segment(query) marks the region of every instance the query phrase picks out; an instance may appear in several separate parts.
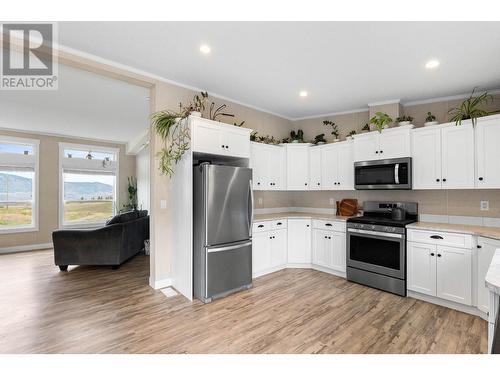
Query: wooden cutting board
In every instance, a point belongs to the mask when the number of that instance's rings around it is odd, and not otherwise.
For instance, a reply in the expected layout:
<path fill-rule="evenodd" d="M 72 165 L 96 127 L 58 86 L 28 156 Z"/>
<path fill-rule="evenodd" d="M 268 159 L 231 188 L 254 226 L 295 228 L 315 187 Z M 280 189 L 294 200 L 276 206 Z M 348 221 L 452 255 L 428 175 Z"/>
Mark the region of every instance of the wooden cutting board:
<path fill-rule="evenodd" d="M 357 214 L 358 212 L 358 203 L 357 199 L 342 199 L 339 203 L 337 200 L 337 215 L 346 216 L 353 216 Z"/>

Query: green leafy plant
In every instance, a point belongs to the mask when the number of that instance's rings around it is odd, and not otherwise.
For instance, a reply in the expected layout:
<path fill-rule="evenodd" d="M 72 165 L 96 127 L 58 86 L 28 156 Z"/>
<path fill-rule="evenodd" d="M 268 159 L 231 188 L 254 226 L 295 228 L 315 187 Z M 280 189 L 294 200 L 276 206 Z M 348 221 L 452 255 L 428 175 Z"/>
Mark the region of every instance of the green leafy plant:
<path fill-rule="evenodd" d="M 252 131 L 250 134 L 250 141 L 254 141 L 255 142 L 257 141 L 258 133 L 257 131 Z"/>
<path fill-rule="evenodd" d="M 135 177 L 131 176 L 132 177 L 127 177 L 128 186 L 127 187 L 128 197 L 128 201 L 127 205 L 124 205 L 124 208 L 128 210 L 137 210 L 137 205 L 138 201 L 137 196 L 137 180 Z"/>
<path fill-rule="evenodd" d="M 231 117 L 235 118 L 235 115 L 224 111 L 227 107 L 227 105 L 223 104 L 218 107 L 214 110 L 215 106 L 215 102 L 212 102 L 210 106 L 209 117 L 212 120 L 217 120 L 217 117 L 222 116 Z"/>
<path fill-rule="evenodd" d="M 414 120 L 415 119 L 411 116 L 403 115 L 404 116 L 397 117 L 396 120 L 398 123 L 403 122 L 408 122 L 406 121 L 410 122 Z"/>
<path fill-rule="evenodd" d="M 162 174 L 172 177 L 174 165 L 178 163 L 184 154 L 189 150 L 190 144 L 190 131 L 186 119 L 191 112 L 191 106 L 183 107 L 181 104 L 179 112 L 174 112 L 166 110 L 155 113 L 152 117 L 152 121 L 156 132 L 163 142 L 163 147 L 157 154 L 159 161 L 159 169 Z"/>
<path fill-rule="evenodd" d="M 304 135 L 302 130 L 300 129 L 296 132 L 291 130 L 290 137 L 292 141 L 296 141 L 299 143 L 303 143 L 304 141 Z"/>
<path fill-rule="evenodd" d="M 348 133 L 348 137 L 351 137 L 357 134 L 356 130 L 353 130 Z"/>
<path fill-rule="evenodd" d="M 326 143 L 325 134 L 324 133 L 316 135 L 313 142 L 311 142 L 315 144 L 322 143 Z"/>
<path fill-rule="evenodd" d="M 370 131 L 370 128 L 368 123 L 366 123 L 362 128 L 361 130 L 364 131 Z"/>
<path fill-rule="evenodd" d="M 282 143 L 286 144 L 291 142 L 291 140 L 288 136 L 287 138 L 283 138 L 281 141 L 281 143 Z"/>
<path fill-rule="evenodd" d="M 193 97 L 193 101 L 191 104 L 191 110 L 194 111 L 202 113 L 205 109 L 205 105 L 208 100 L 208 92 L 204 92 L 202 91 L 198 96 L 198 94 Z"/>
<path fill-rule="evenodd" d="M 338 127 L 335 123 L 335 122 L 327 120 L 323 120 L 323 125 L 328 127 L 328 126 L 332 128 L 331 134 L 333 135 L 335 139 L 338 139 L 340 135 Z"/>
<path fill-rule="evenodd" d="M 485 92 L 478 96 L 474 96 L 476 88 L 473 88 L 471 95 L 467 99 L 463 101 L 459 107 L 453 108 L 448 111 L 448 114 L 451 115 L 450 121 L 454 121 L 457 126 L 461 125 L 462 121 L 470 119 L 472 121 L 472 125 L 475 126 L 477 122 L 477 118 L 489 115 L 491 113 L 479 107 L 493 100 L 493 96 Z"/>
<path fill-rule="evenodd" d="M 392 118 L 387 114 L 382 112 L 376 112 L 374 116 L 370 119 L 370 123 L 375 125 L 376 129 L 380 132 L 388 125 L 393 122 Z"/>
<path fill-rule="evenodd" d="M 427 122 L 432 122 L 436 120 L 436 118 L 431 112 L 427 112 L 427 116 L 425 120 Z"/>
<path fill-rule="evenodd" d="M 244 125 L 245 121 L 242 121 L 242 122 L 238 124 L 239 123 L 234 122 L 236 123 L 233 123 L 234 126 L 241 127 Z"/>

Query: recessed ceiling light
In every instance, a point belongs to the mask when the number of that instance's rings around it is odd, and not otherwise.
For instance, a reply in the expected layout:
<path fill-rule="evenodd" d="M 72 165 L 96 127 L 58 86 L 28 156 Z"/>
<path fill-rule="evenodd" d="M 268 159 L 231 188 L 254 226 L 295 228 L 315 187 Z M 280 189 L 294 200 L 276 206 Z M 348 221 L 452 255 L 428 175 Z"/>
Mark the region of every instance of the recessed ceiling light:
<path fill-rule="evenodd" d="M 200 52 L 203 52 L 201 53 L 207 54 L 211 52 L 211 47 L 206 44 L 202 44 L 200 47 Z"/>
<path fill-rule="evenodd" d="M 425 66 L 428 69 L 432 69 L 437 68 L 440 64 L 441 63 L 437 60 L 433 60 L 435 59 L 428 61 Z"/>
<path fill-rule="evenodd" d="M 308 92 L 304 90 L 302 91 L 300 91 L 299 96 L 302 97 L 306 97 L 308 96 Z"/>

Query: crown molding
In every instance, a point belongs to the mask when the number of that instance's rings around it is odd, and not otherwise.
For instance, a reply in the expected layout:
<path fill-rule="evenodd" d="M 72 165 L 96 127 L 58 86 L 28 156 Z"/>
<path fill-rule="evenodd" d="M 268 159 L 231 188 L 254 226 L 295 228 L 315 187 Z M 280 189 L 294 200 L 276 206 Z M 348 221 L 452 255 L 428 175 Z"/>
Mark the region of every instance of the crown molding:
<path fill-rule="evenodd" d="M 449 96 L 432 98 L 430 99 L 426 99 L 420 100 L 410 101 L 403 103 L 401 104 L 406 107 L 409 106 L 413 106 L 417 105 L 448 101 L 464 99 L 469 97 L 470 93 L 466 94 L 461 94 Z M 493 95 L 500 94 L 500 88 L 496 89 L 495 89 L 488 91 L 488 93 Z M 479 95 L 485 92 L 484 90 L 476 93 Z"/>

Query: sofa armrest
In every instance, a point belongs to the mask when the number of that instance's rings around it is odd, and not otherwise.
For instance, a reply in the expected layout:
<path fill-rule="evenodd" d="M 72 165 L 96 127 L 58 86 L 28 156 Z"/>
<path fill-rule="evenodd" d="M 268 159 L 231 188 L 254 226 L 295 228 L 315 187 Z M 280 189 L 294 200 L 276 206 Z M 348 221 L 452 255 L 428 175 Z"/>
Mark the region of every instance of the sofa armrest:
<path fill-rule="evenodd" d="M 116 224 L 93 230 L 57 230 L 52 233 L 52 237 L 54 246 L 54 257 L 56 265 L 116 265 L 120 263 L 120 249 L 122 245 L 122 234 L 123 228 L 120 224 Z"/>

